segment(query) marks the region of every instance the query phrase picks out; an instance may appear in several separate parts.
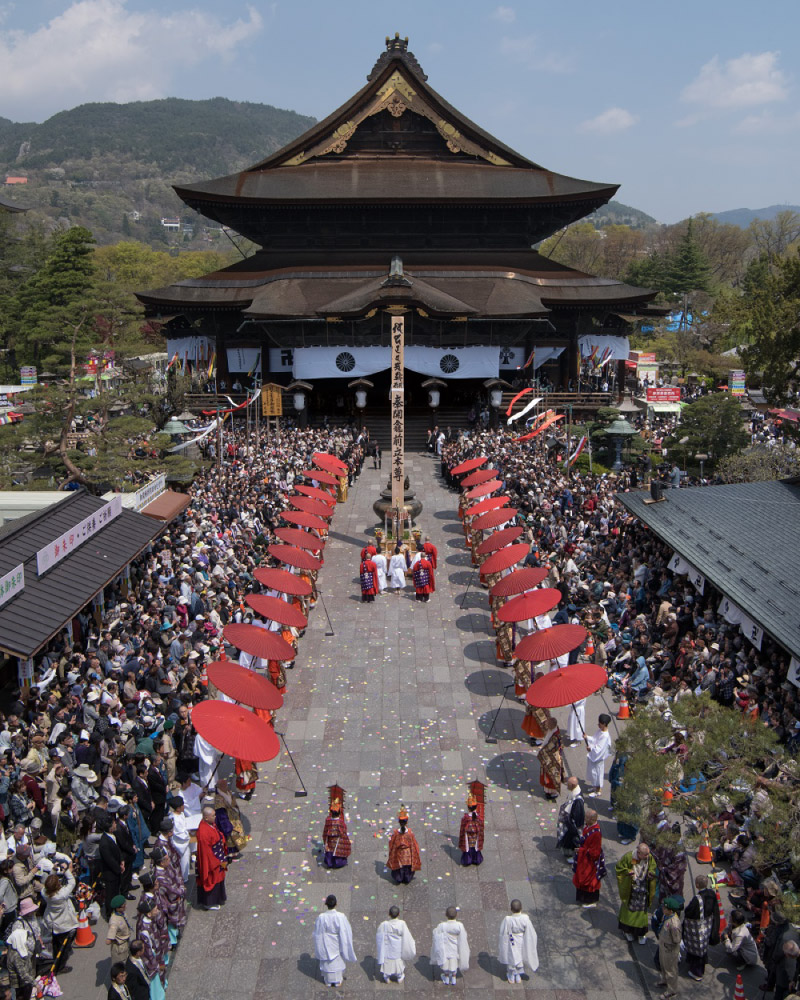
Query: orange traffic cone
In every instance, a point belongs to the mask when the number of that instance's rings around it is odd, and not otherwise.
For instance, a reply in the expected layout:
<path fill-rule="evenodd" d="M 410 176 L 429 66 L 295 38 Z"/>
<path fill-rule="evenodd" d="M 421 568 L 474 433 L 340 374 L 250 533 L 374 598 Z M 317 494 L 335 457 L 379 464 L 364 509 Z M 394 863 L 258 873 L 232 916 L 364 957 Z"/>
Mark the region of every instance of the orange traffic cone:
<path fill-rule="evenodd" d="M 718 903 L 719 911 L 720 922 L 719 931 L 720 934 L 725 931 L 727 927 L 727 923 L 722 904 L 720 894 L 718 889 L 716 889 L 716 894 Z"/>
<path fill-rule="evenodd" d="M 591 635 L 586 642 L 585 655 L 591 659 L 595 653 L 595 647 Z"/>
<path fill-rule="evenodd" d="M 734 996 L 734 1000 L 745 1000 L 742 976 L 739 972 L 737 975 Z"/>
<path fill-rule="evenodd" d="M 91 930 L 85 908 L 81 900 L 78 921 L 78 926 L 74 946 L 78 948 L 86 948 L 91 947 L 95 944 L 96 936 Z"/>
<path fill-rule="evenodd" d="M 706 824 L 703 825 L 705 830 L 703 843 L 701 844 L 696 857 L 697 862 L 702 864 L 711 863 L 713 862 L 713 858 Z"/>
<path fill-rule="evenodd" d="M 625 720 L 630 718 L 630 711 L 628 702 L 625 693 L 621 692 L 619 708 L 616 718 L 619 720 Z"/>

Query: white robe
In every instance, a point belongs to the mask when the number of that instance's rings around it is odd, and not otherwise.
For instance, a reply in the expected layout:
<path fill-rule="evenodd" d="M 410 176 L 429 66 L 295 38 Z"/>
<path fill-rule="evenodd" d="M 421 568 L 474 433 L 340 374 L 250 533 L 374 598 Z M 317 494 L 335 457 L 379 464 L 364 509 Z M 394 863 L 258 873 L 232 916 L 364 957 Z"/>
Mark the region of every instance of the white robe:
<path fill-rule="evenodd" d="M 321 973 L 327 986 L 341 983 L 346 963 L 357 961 L 353 948 L 352 931 L 350 923 L 345 915 L 334 910 L 328 910 L 319 914 L 315 922 L 313 936 L 315 958 L 319 961 Z"/>
<path fill-rule="evenodd" d="M 182 788 L 180 794 L 184 801 L 184 815 L 188 831 L 195 832 L 199 826 L 202 819 L 202 803 L 201 788 L 195 782 L 190 782 L 188 788 Z"/>
<path fill-rule="evenodd" d="M 498 954 L 499 961 L 508 966 L 509 971 L 521 974 L 524 964 L 534 973 L 538 968 L 539 964 L 537 946 L 537 934 L 528 915 L 523 913 L 506 916 L 503 920 L 500 928 Z"/>
<path fill-rule="evenodd" d="M 438 965 L 444 972 L 455 973 L 458 969 L 463 973 L 468 969 L 470 953 L 466 928 L 459 920 L 445 920 L 434 929 L 431 956 L 431 964 Z"/>
<path fill-rule="evenodd" d="M 602 787 L 604 780 L 604 763 L 607 758 L 612 755 L 612 743 L 610 735 L 607 731 L 598 730 L 588 741 L 587 770 L 587 776 L 586 780 L 589 787 Z"/>
<path fill-rule="evenodd" d="M 189 877 L 190 858 L 191 856 L 189 822 L 186 813 L 171 812 L 171 817 L 173 821 L 173 844 L 180 854 L 181 874 L 185 884 Z"/>
<path fill-rule="evenodd" d="M 568 741 L 582 741 L 585 731 L 585 711 L 586 699 L 582 699 L 571 705 L 568 717 L 567 731 Z"/>
<path fill-rule="evenodd" d="M 392 588 L 404 588 L 406 585 L 406 564 L 404 555 L 400 554 L 393 554 L 389 563 L 389 583 Z"/>
<path fill-rule="evenodd" d="M 212 790 L 216 787 L 217 776 L 215 770 L 218 762 L 223 755 L 197 733 L 194 744 L 194 753 L 198 760 L 199 781 L 201 788 Z"/>
<path fill-rule="evenodd" d="M 405 962 L 413 960 L 416 956 L 416 949 L 415 942 L 404 920 L 398 918 L 386 920 L 380 924 L 376 936 L 376 943 L 377 961 L 381 971 L 385 977 L 395 975 L 402 977 L 405 971 Z"/>
<path fill-rule="evenodd" d="M 388 585 L 387 574 L 387 563 L 385 555 L 381 553 L 376 554 L 372 559 L 376 566 L 378 578 L 378 588 L 380 592 L 386 590 Z"/>

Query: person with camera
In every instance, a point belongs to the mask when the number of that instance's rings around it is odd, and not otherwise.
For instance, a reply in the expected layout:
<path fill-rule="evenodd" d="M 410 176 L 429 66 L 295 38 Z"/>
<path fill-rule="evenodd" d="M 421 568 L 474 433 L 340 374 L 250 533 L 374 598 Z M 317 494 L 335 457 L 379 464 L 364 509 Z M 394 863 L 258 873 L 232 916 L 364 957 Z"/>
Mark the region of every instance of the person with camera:
<path fill-rule="evenodd" d="M 42 894 L 45 904 L 45 911 L 42 922 L 51 932 L 54 964 L 52 970 L 54 974 L 67 973 L 71 971 L 68 961 L 78 926 L 78 921 L 72 901 L 72 897 L 76 884 L 76 880 L 72 870 L 72 861 L 64 855 L 56 855 L 54 870 L 45 880 Z"/>

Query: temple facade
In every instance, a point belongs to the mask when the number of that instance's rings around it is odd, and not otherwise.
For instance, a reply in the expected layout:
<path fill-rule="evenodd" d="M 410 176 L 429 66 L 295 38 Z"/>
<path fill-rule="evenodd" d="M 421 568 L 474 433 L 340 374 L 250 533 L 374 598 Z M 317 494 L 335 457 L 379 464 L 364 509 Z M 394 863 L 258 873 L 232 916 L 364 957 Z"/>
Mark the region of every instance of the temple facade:
<path fill-rule="evenodd" d="M 273 155 L 236 174 L 175 188 L 186 205 L 257 244 L 257 253 L 225 269 L 138 295 L 150 317 L 165 319 L 170 350 L 202 366 L 215 351 L 220 380 L 261 370 L 265 381 L 304 380 L 335 394 L 360 377 L 388 386 L 390 316 L 387 303 L 406 308 L 405 365 L 412 383 L 436 377 L 451 388 L 472 393 L 489 378 L 511 378 L 529 360 L 526 377 L 546 365 L 552 384 L 565 388 L 576 379 L 581 355 L 602 350 L 609 361 L 627 358 L 626 327 L 646 311 L 654 292 L 570 269 L 538 253 L 533 247 L 557 230 L 591 213 L 614 197 L 618 185 L 590 182 L 558 174 L 522 156 L 476 125 L 434 91 L 404 38 L 389 38 L 364 87 L 332 114 Z"/>

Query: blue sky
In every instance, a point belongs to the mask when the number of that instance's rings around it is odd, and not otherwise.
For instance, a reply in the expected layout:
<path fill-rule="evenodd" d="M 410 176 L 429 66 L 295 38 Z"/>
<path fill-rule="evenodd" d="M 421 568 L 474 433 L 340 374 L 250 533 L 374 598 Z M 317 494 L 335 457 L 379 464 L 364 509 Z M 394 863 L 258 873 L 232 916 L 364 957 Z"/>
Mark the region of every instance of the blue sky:
<path fill-rule="evenodd" d="M 406 34 L 433 87 L 470 117 L 527 156 L 558 172 L 622 184 L 618 198 L 669 223 L 698 212 L 800 202 L 800 111 L 797 74 L 800 63 L 800 4 L 795 0 L 769 0 L 764 4 L 735 0 L 566 2 L 529 0 L 499 4 L 474 0 L 406 0 L 398 5 L 358 0 L 303 0 L 268 2 L 177 0 L 0 0 L 0 116 L 19 121 L 40 121 L 57 111 L 90 101 L 124 101 L 172 96 L 200 99 L 215 96 L 269 103 L 321 118 L 361 87 L 388 34 Z"/>

